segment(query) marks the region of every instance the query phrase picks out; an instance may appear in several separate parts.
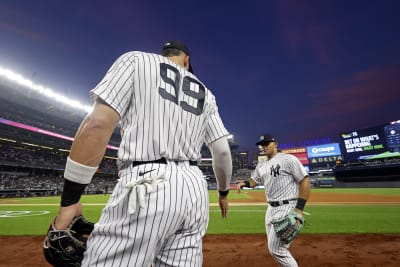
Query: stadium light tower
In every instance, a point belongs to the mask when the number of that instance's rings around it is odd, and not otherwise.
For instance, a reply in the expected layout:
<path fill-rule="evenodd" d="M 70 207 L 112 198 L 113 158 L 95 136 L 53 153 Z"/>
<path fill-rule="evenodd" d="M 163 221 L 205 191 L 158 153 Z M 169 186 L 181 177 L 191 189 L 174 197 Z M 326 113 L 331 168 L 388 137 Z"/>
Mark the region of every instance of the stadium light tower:
<path fill-rule="evenodd" d="M 60 94 L 49 88 L 43 87 L 42 85 L 38 85 L 34 83 L 30 80 L 24 78 L 23 76 L 1 66 L 0 67 L 0 75 L 9 80 L 13 82 L 23 86 L 38 93 L 39 95 L 43 95 L 49 98 L 67 105 L 73 108 L 80 109 L 86 111 L 87 113 L 91 112 L 93 107 L 91 106 L 81 104 L 79 101 L 67 98 L 66 96 Z"/>

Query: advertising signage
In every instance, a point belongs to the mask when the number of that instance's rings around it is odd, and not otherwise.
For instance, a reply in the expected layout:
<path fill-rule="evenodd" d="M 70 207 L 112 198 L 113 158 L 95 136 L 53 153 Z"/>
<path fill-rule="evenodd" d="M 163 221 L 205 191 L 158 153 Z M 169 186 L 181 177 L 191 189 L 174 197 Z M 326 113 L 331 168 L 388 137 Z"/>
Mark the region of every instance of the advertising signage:
<path fill-rule="evenodd" d="M 345 160 L 348 161 L 364 159 L 373 159 L 391 157 L 396 157 L 400 156 L 400 120 L 377 126 L 363 129 L 341 134 L 341 146 L 343 155 Z"/>
<path fill-rule="evenodd" d="M 309 164 L 309 160 L 307 154 L 308 153 L 293 153 L 292 155 L 296 156 L 300 161 L 303 165 L 307 165 Z"/>
<path fill-rule="evenodd" d="M 291 154 L 297 157 L 303 165 L 308 165 L 309 163 L 308 154 L 307 156 L 307 151 L 306 147 L 294 147 L 296 148 L 281 149 L 280 151 L 283 153 Z"/>
<path fill-rule="evenodd" d="M 305 147 L 295 147 L 293 148 L 281 149 L 281 152 L 284 153 L 290 154 L 303 153 L 307 152 L 307 151 Z"/>
<path fill-rule="evenodd" d="M 335 156 L 328 156 L 320 157 L 310 158 L 310 164 L 314 166 L 323 165 L 334 163 L 335 163 L 338 161 L 342 161 L 343 159 L 341 155 L 337 155 Z"/>
<path fill-rule="evenodd" d="M 384 130 L 385 134 L 387 148 L 389 152 L 394 153 L 399 153 L 400 151 L 400 119 L 399 121 L 395 121 L 390 123 L 389 124 L 384 126 Z"/>
<path fill-rule="evenodd" d="M 341 155 L 341 151 L 340 148 L 339 143 L 329 143 L 331 144 L 327 144 L 315 146 L 308 146 L 307 149 L 308 157 L 310 158 L 314 158 L 325 157 Z"/>

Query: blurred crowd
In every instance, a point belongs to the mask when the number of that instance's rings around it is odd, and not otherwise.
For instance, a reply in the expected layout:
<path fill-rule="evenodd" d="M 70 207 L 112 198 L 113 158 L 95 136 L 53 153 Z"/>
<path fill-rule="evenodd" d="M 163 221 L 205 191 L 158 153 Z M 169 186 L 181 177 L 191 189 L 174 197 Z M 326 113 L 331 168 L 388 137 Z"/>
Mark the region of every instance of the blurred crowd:
<path fill-rule="evenodd" d="M 0 143 L 0 197 L 17 197 L 40 196 L 58 195 L 62 192 L 63 182 L 63 172 L 69 151 L 54 149 L 38 146 L 34 146 L 21 143 L 14 143 L 1 140 Z M 110 193 L 116 182 L 117 170 L 116 159 L 107 157 L 101 163 L 98 171 L 95 175 L 91 183 L 86 189 L 86 194 Z"/>
<path fill-rule="evenodd" d="M 0 174 L 0 198 L 13 197 L 28 197 L 45 196 L 60 195 L 63 188 L 63 177 L 62 173 L 54 174 L 56 173 L 49 173 L 37 175 L 30 175 L 21 173 L 15 174 L 5 174 L 7 173 Z M 96 174 L 86 189 L 86 194 L 106 194 L 111 193 L 117 181 L 115 178 L 108 176 L 96 176 Z"/>
<path fill-rule="evenodd" d="M 62 191 L 63 181 L 63 172 L 68 154 L 68 150 L 59 149 L 20 142 L 13 142 L 5 140 L 0 140 L 0 198 L 9 197 L 18 197 L 41 196 L 59 195 Z M 100 164 L 98 171 L 91 182 L 86 189 L 86 194 L 96 194 L 111 193 L 117 180 L 117 174 L 118 170 L 115 157 L 106 156 Z M 216 189 L 217 185 L 213 170 L 210 162 L 200 166 L 208 183 L 209 189 Z M 251 176 L 251 170 L 247 169 L 240 169 L 235 171 L 232 181 L 233 183 L 237 180 L 244 180 Z"/>
<path fill-rule="evenodd" d="M 39 168 L 51 169 L 60 170 L 64 169 L 68 153 L 67 151 L 63 151 L 56 149 L 45 148 L 19 144 L 11 144 L 7 142 L 0 142 L 0 165 L 13 165 L 22 167 Z M 99 171 L 102 173 L 115 174 L 117 173 L 117 169 L 116 160 L 112 158 L 104 158 L 99 167 Z"/>
<path fill-rule="evenodd" d="M 47 114 L 44 116 L 39 116 L 34 113 L 36 112 L 24 112 L 20 114 L 17 109 L 11 109 L 13 112 L 9 112 L 4 106 L 0 108 L 0 117 L 11 121 L 21 123 L 30 126 L 71 137 L 75 136 L 76 131 L 79 126 L 81 118 L 75 118 L 75 121 L 65 119 L 64 121 L 60 121 L 60 118 Z M 113 134 L 111 139 L 109 143 L 114 146 L 118 146 L 121 140 L 118 128 Z M 18 131 L 15 132 L 18 134 Z"/>

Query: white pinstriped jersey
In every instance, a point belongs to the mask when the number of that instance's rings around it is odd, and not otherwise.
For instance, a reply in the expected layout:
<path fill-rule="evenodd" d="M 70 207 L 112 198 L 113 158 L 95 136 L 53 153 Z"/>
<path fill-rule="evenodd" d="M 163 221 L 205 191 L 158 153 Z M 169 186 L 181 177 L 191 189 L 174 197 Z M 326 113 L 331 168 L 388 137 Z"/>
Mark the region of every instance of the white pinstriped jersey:
<path fill-rule="evenodd" d="M 278 153 L 270 160 L 267 159 L 259 162 L 251 177 L 258 183 L 264 184 L 266 197 L 268 201 L 279 201 L 293 199 L 297 199 L 299 195 L 299 183 L 308 175 L 305 169 L 299 160 L 295 156 L 283 153 Z M 284 204 L 276 207 L 268 206 L 265 219 L 265 224 L 268 240 L 268 247 L 270 255 L 272 256 L 279 266 L 292 267 L 298 267 L 298 264 L 289 250 L 290 244 L 284 244 L 277 235 L 271 222 L 274 220 L 282 218 L 294 209 L 297 201 L 291 201 L 287 204 Z"/>
<path fill-rule="evenodd" d="M 259 162 L 251 177 L 258 183 L 265 185 L 266 198 L 270 201 L 277 201 L 295 198 L 297 198 L 299 193 L 299 183 L 308 175 L 304 167 L 298 159 L 293 155 L 282 153 L 278 153 L 270 160 L 263 160 Z"/>
<path fill-rule="evenodd" d="M 219 115 L 214 96 L 194 75 L 165 57 L 155 54 L 134 51 L 126 53 L 116 60 L 103 79 L 91 92 L 94 98 L 100 97 L 121 115 L 121 141 L 118 157 L 123 165 L 120 165 L 119 180 L 89 239 L 82 266 L 181 266 L 202 266 L 202 237 L 205 235 L 209 219 L 207 183 L 200 168 L 188 162 L 201 159 L 200 151 L 203 143 L 210 143 L 228 134 Z M 151 161 L 163 158 L 167 159 L 166 164 L 154 163 L 145 163 L 125 168 L 120 168 L 133 161 Z"/>
<path fill-rule="evenodd" d="M 144 52 L 133 51 L 124 54 L 116 60 L 103 79 L 91 92 L 93 98 L 100 97 L 120 114 L 121 120 L 121 134 L 122 138 L 118 154 L 120 162 L 143 161 L 155 160 L 162 157 L 178 161 L 191 160 L 195 161 L 201 158 L 200 150 L 203 143 L 210 143 L 228 134 L 219 115 L 214 96 L 196 76 L 163 56 Z"/>

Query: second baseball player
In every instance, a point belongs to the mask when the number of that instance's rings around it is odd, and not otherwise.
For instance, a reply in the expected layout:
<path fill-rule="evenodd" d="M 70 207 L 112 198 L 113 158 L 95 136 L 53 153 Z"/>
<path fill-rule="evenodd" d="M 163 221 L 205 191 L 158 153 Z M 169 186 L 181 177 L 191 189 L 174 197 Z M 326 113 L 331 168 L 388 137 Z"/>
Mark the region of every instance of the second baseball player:
<path fill-rule="evenodd" d="M 264 185 L 268 207 L 265 220 L 265 224 L 268 241 L 268 247 L 270 254 L 279 265 L 285 267 L 297 267 L 298 265 L 295 259 L 289 251 L 290 243 L 283 242 L 277 235 L 273 227 L 272 221 L 281 218 L 294 211 L 303 216 L 303 210 L 310 193 L 310 186 L 309 177 L 305 169 L 299 160 L 293 155 L 278 152 L 278 145 L 277 140 L 272 134 L 263 134 L 255 145 L 260 146 L 261 150 L 265 155 L 266 159 L 259 162 L 251 176 L 247 181 L 238 183 L 237 188 L 239 193 L 243 187 L 254 187 L 258 184 Z"/>

